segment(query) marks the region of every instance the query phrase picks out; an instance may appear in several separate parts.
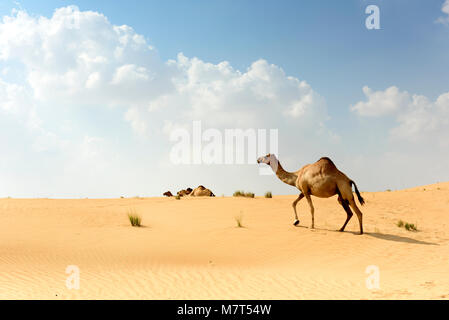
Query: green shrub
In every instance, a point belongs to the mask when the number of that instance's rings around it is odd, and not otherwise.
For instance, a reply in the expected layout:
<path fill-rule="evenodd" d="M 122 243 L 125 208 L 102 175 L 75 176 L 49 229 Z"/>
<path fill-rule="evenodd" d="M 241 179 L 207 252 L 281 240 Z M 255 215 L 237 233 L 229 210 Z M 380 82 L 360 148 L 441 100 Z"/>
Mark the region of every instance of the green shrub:
<path fill-rule="evenodd" d="M 134 210 L 130 210 L 128 213 L 128 217 L 130 222 L 132 226 L 139 227 L 141 226 L 141 218 Z"/>
<path fill-rule="evenodd" d="M 233 196 L 236 197 L 243 197 L 254 198 L 255 196 L 255 194 L 251 192 L 245 192 L 240 190 L 235 192 L 234 192 Z"/>
<path fill-rule="evenodd" d="M 397 223 L 397 226 L 401 228 L 403 227 L 408 231 L 417 231 L 417 224 L 414 224 L 402 221 L 403 220 L 399 220 Z"/>
<path fill-rule="evenodd" d="M 417 231 L 417 226 L 414 224 L 405 223 L 405 225 L 404 226 L 407 231 Z"/>
<path fill-rule="evenodd" d="M 235 217 L 235 218 L 237 225 L 238 228 L 242 228 L 244 227 L 242 222 L 243 218 L 242 216 L 239 216 Z"/>

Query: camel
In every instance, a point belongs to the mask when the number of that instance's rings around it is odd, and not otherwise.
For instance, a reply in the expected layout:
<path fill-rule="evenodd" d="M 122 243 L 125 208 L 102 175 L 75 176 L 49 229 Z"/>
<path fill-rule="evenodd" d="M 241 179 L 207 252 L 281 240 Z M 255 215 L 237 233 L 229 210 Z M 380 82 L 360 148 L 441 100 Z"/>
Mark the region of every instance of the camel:
<path fill-rule="evenodd" d="M 189 187 L 189 188 L 178 191 L 177 194 L 178 195 L 182 197 L 182 196 L 186 196 L 192 193 L 193 190 Z"/>
<path fill-rule="evenodd" d="M 203 196 L 215 197 L 215 196 L 212 192 L 212 191 L 208 189 L 201 185 L 200 186 L 194 189 L 190 194 L 190 196 L 196 196 L 194 197 Z"/>
<path fill-rule="evenodd" d="M 274 154 L 269 154 L 265 156 L 258 158 L 256 162 L 266 164 L 270 166 L 280 180 L 299 189 L 300 193 L 298 197 L 292 204 L 295 216 L 294 226 L 299 226 L 299 221 L 296 209 L 296 205 L 302 198 L 306 198 L 310 207 L 312 219 L 312 223 L 311 228 L 314 229 L 314 208 L 311 197 L 311 195 L 322 198 L 328 198 L 337 194 L 339 203 L 344 209 L 347 215 L 347 219 L 339 231 L 343 232 L 346 226 L 353 214 L 351 208 L 354 210 L 357 215 L 360 227 L 360 234 L 363 234 L 362 213 L 357 206 L 352 191 L 352 185 L 354 185 L 357 197 L 361 205 L 365 203 L 354 181 L 348 178 L 343 172 L 339 171 L 331 159 L 324 157 L 312 164 L 307 164 L 299 170 L 295 172 L 288 172 L 284 170 Z"/>
<path fill-rule="evenodd" d="M 173 195 L 170 191 L 166 191 L 168 192 L 163 193 L 163 195 L 168 197 L 172 197 Z"/>

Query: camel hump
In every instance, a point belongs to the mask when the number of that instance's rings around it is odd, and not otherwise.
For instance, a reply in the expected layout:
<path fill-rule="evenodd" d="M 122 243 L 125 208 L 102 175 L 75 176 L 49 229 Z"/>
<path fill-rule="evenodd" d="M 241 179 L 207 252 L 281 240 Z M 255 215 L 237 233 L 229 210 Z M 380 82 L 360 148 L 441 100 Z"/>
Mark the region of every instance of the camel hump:
<path fill-rule="evenodd" d="M 327 157 L 323 157 L 318 160 L 319 161 L 325 161 L 333 165 L 334 166 L 335 166 L 334 162 L 329 158 Z"/>

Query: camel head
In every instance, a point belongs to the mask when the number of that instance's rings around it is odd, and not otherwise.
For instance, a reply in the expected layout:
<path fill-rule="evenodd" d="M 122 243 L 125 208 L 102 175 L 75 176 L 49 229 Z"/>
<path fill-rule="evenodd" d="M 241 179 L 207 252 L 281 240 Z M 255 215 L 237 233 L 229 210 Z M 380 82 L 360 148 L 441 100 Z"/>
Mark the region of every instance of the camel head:
<path fill-rule="evenodd" d="M 257 159 L 257 163 L 263 163 L 269 165 L 275 173 L 277 172 L 279 163 L 278 160 L 274 154 L 267 154 L 266 156 L 260 157 Z"/>
<path fill-rule="evenodd" d="M 269 165 L 276 163 L 277 163 L 277 159 L 275 155 L 273 154 L 268 154 L 265 156 L 260 157 L 257 159 L 257 163 L 263 163 Z"/>

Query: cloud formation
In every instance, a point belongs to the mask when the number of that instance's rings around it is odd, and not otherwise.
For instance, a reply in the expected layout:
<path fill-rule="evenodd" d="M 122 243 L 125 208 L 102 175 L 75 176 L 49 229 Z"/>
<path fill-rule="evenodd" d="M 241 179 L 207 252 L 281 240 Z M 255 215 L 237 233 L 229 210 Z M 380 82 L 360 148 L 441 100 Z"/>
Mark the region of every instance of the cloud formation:
<path fill-rule="evenodd" d="M 449 25 L 449 0 L 445 0 L 442 6 L 441 10 L 445 15 L 445 16 L 437 18 L 437 22 L 442 23 L 448 25 Z"/>
<path fill-rule="evenodd" d="M 254 61 L 245 73 L 235 69 L 226 61 L 216 64 L 208 63 L 196 58 L 187 58 L 181 52 L 175 60 L 161 61 L 155 49 L 147 43 L 146 39 L 128 26 L 115 26 L 102 14 L 90 11 L 80 11 L 75 5 L 55 10 L 52 18 L 31 16 L 23 11 L 17 11 L 11 16 L 6 16 L 0 24 L 0 60 L 18 63 L 22 69 L 23 81 L 16 84 L 2 82 L 2 90 L 7 97 L 6 102 L 2 104 L 4 109 L 17 109 L 22 102 L 14 98 L 17 91 L 25 91 L 28 87 L 28 94 L 38 103 L 61 105 L 73 104 L 94 107 L 100 105 L 125 107 L 127 111 L 125 118 L 139 134 L 160 123 L 159 116 L 181 122 L 193 119 L 201 119 L 214 126 L 255 126 L 265 124 L 274 117 L 301 118 L 322 122 L 326 117 L 325 101 L 304 81 L 286 75 L 282 69 L 263 60 Z"/>
<path fill-rule="evenodd" d="M 366 101 L 361 101 L 351 106 L 351 110 L 364 117 L 371 117 L 390 116 L 394 118 L 397 125 L 391 129 L 391 137 L 397 139 L 404 139 L 415 142 L 431 141 L 443 145 L 447 145 L 449 140 L 449 92 L 441 94 L 435 101 L 431 101 L 428 97 L 416 94 L 411 94 L 406 91 L 400 91 L 397 87 L 393 86 L 388 88 L 383 91 L 374 91 L 365 86 L 363 89 L 367 99 Z"/>
<path fill-rule="evenodd" d="M 169 87 L 168 73 L 164 65 L 159 59 L 154 49 L 147 44 L 143 36 L 136 34 L 133 29 L 127 26 L 113 26 L 104 15 L 90 11 L 80 12 L 75 5 L 63 8 L 56 9 L 52 17 L 33 17 L 22 11 L 17 11 L 11 16 L 5 16 L 0 26 L 0 60 L 18 63 L 23 69 L 23 79 L 29 86 L 35 99 L 44 102 L 78 103 L 116 105 L 143 105 Z"/>
<path fill-rule="evenodd" d="M 409 94 L 406 92 L 400 92 L 398 88 L 394 86 L 388 88 L 384 91 L 374 91 L 368 87 L 364 85 L 363 91 L 368 101 L 361 101 L 352 106 L 351 110 L 356 112 L 362 116 L 372 116 L 377 117 L 381 116 L 394 114 L 405 107 L 409 102 Z"/>

